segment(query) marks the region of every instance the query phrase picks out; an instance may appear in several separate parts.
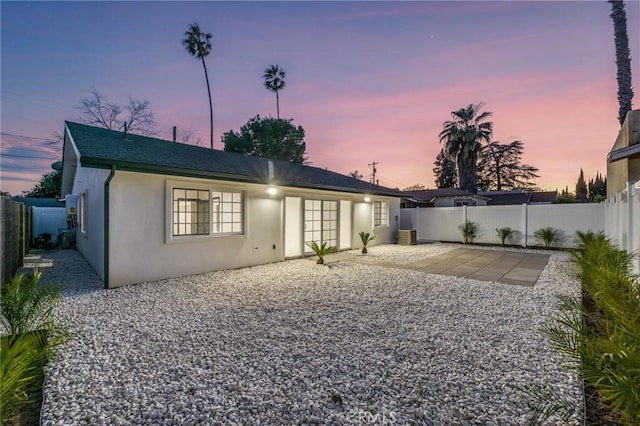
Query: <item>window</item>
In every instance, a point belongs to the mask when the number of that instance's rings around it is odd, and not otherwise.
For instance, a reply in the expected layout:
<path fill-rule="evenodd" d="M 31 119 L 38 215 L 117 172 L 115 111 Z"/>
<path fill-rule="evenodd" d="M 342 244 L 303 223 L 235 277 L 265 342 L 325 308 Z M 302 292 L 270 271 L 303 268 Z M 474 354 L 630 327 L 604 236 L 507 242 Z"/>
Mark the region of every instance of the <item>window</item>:
<path fill-rule="evenodd" d="M 376 201 L 374 204 L 374 226 L 388 226 L 388 203 Z"/>
<path fill-rule="evenodd" d="M 172 212 L 171 235 L 176 236 L 216 235 L 221 234 L 243 234 L 243 193 L 239 191 L 222 191 L 212 189 L 172 188 Z M 207 188 L 203 184 L 202 188 Z"/>
<path fill-rule="evenodd" d="M 81 193 L 78 198 L 78 215 L 77 217 L 80 223 L 79 224 L 80 230 L 82 234 L 87 234 L 86 221 L 87 217 L 86 210 L 86 193 Z"/>
<path fill-rule="evenodd" d="M 455 202 L 455 206 L 476 206 L 476 202 L 471 200 L 456 200 Z"/>
<path fill-rule="evenodd" d="M 213 213 L 212 228 L 212 233 L 242 233 L 242 226 L 243 222 L 242 211 L 242 192 L 220 192 L 214 191 L 212 194 L 212 209 Z"/>
<path fill-rule="evenodd" d="M 173 236 L 190 235 L 205 235 L 209 234 L 210 219 L 209 212 L 209 190 L 195 190 L 191 189 L 173 188 Z"/>
<path fill-rule="evenodd" d="M 328 246 L 337 247 L 338 237 L 338 202 L 329 200 L 305 200 L 304 209 L 304 232 L 305 252 L 312 252 L 307 243 L 314 241 L 320 244 L 326 242 Z"/>

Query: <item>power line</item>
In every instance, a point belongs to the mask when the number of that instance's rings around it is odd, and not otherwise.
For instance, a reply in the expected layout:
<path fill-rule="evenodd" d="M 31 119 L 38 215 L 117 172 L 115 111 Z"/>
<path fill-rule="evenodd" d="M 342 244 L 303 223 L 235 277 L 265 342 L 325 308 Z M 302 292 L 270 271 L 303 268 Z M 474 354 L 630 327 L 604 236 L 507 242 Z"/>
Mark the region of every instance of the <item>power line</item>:
<path fill-rule="evenodd" d="M 24 158 L 41 159 L 46 159 L 51 160 L 57 158 L 55 157 L 50 157 L 34 156 L 15 154 L 4 154 L 4 153 L 0 155 L 3 157 L 20 157 Z"/>
<path fill-rule="evenodd" d="M 30 136 L 25 135 L 13 134 L 4 132 L 0 132 L 0 135 L 5 136 L 18 137 L 30 139 L 39 140 L 46 140 L 48 141 L 54 139 L 52 138 L 46 138 Z"/>

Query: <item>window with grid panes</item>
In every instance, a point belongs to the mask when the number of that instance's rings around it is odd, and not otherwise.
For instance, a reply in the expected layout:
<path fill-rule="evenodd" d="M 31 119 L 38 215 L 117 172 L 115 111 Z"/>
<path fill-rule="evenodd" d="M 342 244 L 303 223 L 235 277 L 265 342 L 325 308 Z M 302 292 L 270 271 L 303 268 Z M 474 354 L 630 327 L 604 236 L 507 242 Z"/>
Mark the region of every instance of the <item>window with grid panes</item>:
<path fill-rule="evenodd" d="M 376 201 L 374 204 L 374 226 L 388 226 L 388 203 Z"/>
<path fill-rule="evenodd" d="M 210 191 L 180 188 L 173 188 L 173 216 L 172 231 L 174 236 L 193 235 L 208 235 L 210 232 Z"/>
<path fill-rule="evenodd" d="M 221 233 L 234 233 L 238 234 L 243 232 L 243 198 L 241 192 L 232 192 L 212 191 L 212 233 L 216 234 Z"/>

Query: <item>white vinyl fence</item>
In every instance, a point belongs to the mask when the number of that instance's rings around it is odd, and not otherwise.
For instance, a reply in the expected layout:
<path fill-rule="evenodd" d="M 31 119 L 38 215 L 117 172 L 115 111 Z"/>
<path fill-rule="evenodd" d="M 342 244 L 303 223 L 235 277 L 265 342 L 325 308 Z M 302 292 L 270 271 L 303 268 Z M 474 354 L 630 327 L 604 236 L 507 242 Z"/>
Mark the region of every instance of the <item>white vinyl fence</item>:
<path fill-rule="evenodd" d="M 626 190 L 618 193 L 608 199 L 604 203 L 605 207 L 604 212 L 604 222 L 605 234 L 613 241 L 617 244 L 620 249 L 624 249 L 628 252 L 637 254 L 635 261 L 635 271 L 640 273 L 640 181 L 633 183 L 629 183 Z"/>
<path fill-rule="evenodd" d="M 409 208 L 401 209 L 400 220 L 400 229 L 413 229 L 417 231 L 417 239 L 422 240 L 462 242 L 462 234 L 459 227 L 468 220 L 478 225 L 479 233 L 474 242 L 481 243 L 500 244 L 500 239 L 495 228 L 509 227 L 516 232 L 508 244 L 517 244 L 525 247 L 530 246 L 543 245 L 532 236 L 536 230 L 546 227 L 552 227 L 559 230 L 559 239 L 556 245 L 566 247 L 574 245 L 576 231 L 588 231 L 599 232 L 604 230 L 605 220 L 604 203 L 599 204 L 571 204 L 488 206 L 436 207 L 428 208 Z"/>

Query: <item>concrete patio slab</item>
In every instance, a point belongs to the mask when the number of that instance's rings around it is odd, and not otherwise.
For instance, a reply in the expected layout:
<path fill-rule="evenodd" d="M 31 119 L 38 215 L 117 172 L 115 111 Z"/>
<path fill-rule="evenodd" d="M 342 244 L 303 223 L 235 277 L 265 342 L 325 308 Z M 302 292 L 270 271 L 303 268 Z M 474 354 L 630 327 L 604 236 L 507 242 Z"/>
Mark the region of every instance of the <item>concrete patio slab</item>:
<path fill-rule="evenodd" d="M 490 281 L 518 285 L 533 286 L 547 263 L 550 255 L 533 253 L 479 249 L 473 249 L 459 248 L 444 254 L 410 264 L 403 267 L 427 273 L 470 278 L 485 281 Z"/>

